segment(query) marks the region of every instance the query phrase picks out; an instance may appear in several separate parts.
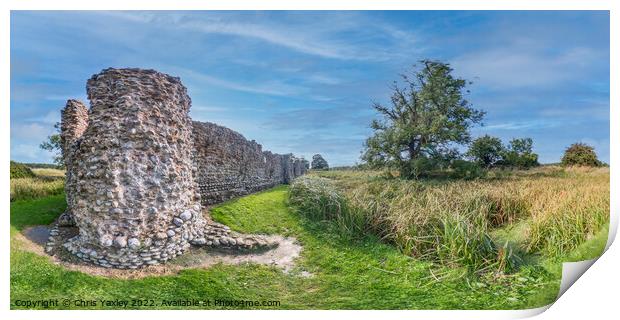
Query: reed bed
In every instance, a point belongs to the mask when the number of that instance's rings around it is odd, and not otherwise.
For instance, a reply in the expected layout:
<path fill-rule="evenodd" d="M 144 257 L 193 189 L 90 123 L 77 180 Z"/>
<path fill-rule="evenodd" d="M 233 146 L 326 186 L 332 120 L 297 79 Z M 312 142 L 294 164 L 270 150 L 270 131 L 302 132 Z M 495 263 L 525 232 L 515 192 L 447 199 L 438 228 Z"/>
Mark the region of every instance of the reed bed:
<path fill-rule="evenodd" d="M 466 266 L 478 272 L 491 270 L 510 271 L 519 265 L 520 259 L 508 245 L 492 238 L 491 231 L 526 220 L 523 250 L 553 256 L 566 255 L 597 232 L 609 220 L 609 168 L 594 169 L 547 167 L 533 170 L 491 173 L 487 179 L 471 181 L 414 181 L 386 178 L 381 172 L 365 171 L 346 171 L 324 172 L 298 178 L 290 187 L 289 202 L 310 218 L 335 222 L 344 233 L 361 235 L 371 233 L 396 246 L 405 254 L 450 265 Z"/>

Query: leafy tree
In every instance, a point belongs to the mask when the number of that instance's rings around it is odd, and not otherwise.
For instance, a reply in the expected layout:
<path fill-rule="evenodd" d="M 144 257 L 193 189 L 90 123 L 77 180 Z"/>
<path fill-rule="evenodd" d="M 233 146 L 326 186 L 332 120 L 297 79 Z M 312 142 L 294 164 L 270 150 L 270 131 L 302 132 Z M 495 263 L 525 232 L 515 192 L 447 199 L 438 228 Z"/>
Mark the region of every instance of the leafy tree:
<path fill-rule="evenodd" d="M 47 139 L 40 144 L 40 148 L 47 151 L 53 153 L 53 159 L 54 163 L 61 167 L 65 166 L 64 165 L 64 159 L 62 155 L 62 148 L 60 132 L 60 124 L 58 121 L 54 126 L 57 133 L 51 135 L 47 137 Z"/>
<path fill-rule="evenodd" d="M 538 155 L 532 152 L 533 140 L 530 138 L 521 138 L 519 139 L 514 139 L 510 141 L 508 146 L 504 152 L 502 158 L 501 164 L 508 166 L 518 167 L 523 168 L 527 168 L 539 165 L 538 160 Z"/>
<path fill-rule="evenodd" d="M 319 154 L 315 154 L 312 158 L 311 167 L 316 170 L 325 170 L 329 169 L 329 166 L 326 160 Z"/>
<path fill-rule="evenodd" d="M 485 135 L 476 139 L 472 142 L 466 155 L 483 167 L 489 168 L 502 158 L 502 154 L 504 151 L 504 145 L 503 147 L 502 142 L 499 138 Z"/>
<path fill-rule="evenodd" d="M 602 165 L 602 161 L 599 161 L 593 147 L 588 145 L 584 143 L 575 143 L 566 149 L 561 162 L 562 166 L 586 166 L 597 167 Z"/>
<path fill-rule="evenodd" d="M 390 105 L 374 103 L 373 107 L 383 118 L 372 120 L 371 127 L 374 131 L 373 135 L 366 140 L 361 159 L 373 167 L 385 167 L 398 169 L 403 177 L 417 178 L 447 162 L 457 154 L 454 144 L 465 144 L 471 140 L 469 130 L 472 125 L 482 122 L 484 111 L 474 109 L 465 98 L 467 81 L 453 76 L 450 64 L 429 60 L 422 60 L 420 66 L 410 75 L 401 75 L 405 87 L 400 87 L 398 83 L 394 82 Z"/>

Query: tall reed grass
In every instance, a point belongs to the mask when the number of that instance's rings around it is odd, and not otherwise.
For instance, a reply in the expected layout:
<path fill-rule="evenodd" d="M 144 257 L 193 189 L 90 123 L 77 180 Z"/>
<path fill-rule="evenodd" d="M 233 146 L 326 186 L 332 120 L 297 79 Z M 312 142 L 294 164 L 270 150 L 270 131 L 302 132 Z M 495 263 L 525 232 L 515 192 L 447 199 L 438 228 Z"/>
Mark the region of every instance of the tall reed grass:
<path fill-rule="evenodd" d="M 19 178 L 10 180 L 10 200 L 11 202 L 19 200 L 28 200 L 53 195 L 63 194 L 64 190 L 64 179 L 48 179 L 37 177 L 33 178 Z"/>
<path fill-rule="evenodd" d="M 524 250 L 555 256 L 565 255 L 592 236 L 609 220 L 609 171 L 605 168 L 587 171 L 582 169 L 562 169 L 553 167 L 521 172 L 494 174 L 488 179 L 472 181 L 413 181 L 383 178 L 380 172 L 346 171 L 318 173 L 322 177 L 306 176 L 296 179 L 290 189 L 290 202 L 310 218 L 334 221 L 343 231 L 360 234 L 371 233 L 396 246 L 406 254 L 451 265 L 467 266 L 476 271 L 496 270 L 508 271 L 519 265 L 519 257 L 505 244 L 490 237 L 493 230 L 521 221 L 527 222 Z"/>

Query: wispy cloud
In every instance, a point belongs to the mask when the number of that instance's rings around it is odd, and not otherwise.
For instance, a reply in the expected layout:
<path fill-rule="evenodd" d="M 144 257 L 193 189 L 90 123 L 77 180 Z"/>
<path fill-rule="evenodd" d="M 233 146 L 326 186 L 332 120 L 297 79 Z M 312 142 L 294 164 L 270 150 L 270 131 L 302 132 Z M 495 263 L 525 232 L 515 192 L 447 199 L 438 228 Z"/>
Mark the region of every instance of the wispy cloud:
<path fill-rule="evenodd" d="M 41 124 L 37 123 L 20 123 L 11 125 L 11 136 L 16 138 L 28 140 L 28 139 L 36 141 L 43 141 L 47 136 L 53 132 L 53 126 L 45 126 Z"/>
<path fill-rule="evenodd" d="M 226 111 L 230 109 L 230 108 L 223 107 L 217 106 L 193 105 L 191 108 L 191 110 L 195 111 L 208 112 L 217 112 Z"/>
<path fill-rule="evenodd" d="M 513 46 L 491 49 L 483 49 L 457 57 L 452 63 L 458 73 L 462 74 L 471 79 L 475 79 L 490 87 L 503 89 L 512 88 L 560 85 L 569 80 L 579 79 L 581 71 L 601 58 L 601 53 L 585 48 L 575 48 L 568 51 L 551 54 L 525 47 Z"/>
<path fill-rule="evenodd" d="M 290 20 L 284 24 L 264 19 L 259 22 L 253 20 L 251 15 L 238 16 L 233 19 L 227 19 L 220 16 L 203 14 L 199 19 L 195 15 L 185 14 L 157 14 L 149 12 L 109 11 L 102 13 L 132 22 L 164 25 L 168 28 L 178 28 L 206 34 L 218 34 L 248 38 L 265 42 L 302 53 L 325 58 L 348 60 L 387 60 L 391 54 L 401 54 L 405 52 L 389 50 L 369 43 L 352 43 L 334 35 L 347 32 L 349 33 L 366 34 L 367 39 L 379 35 L 389 38 L 395 42 L 400 43 L 406 48 L 412 49 L 412 44 L 417 42 L 417 36 L 409 31 L 401 30 L 394 26 L 384 23 L 370 23 L 360 15 L 352 13 L 335 15 L 295 14 L 295 20 Z"/>
<path fill-rule="evenodd" d="M 609 16 L 603 12 L 408 12 L 220 11 L 17 11 L 11 13 L 11 150 L 16 160 L 52 161 L 47 153 L 38 151 L 38 145 L 53 129 L 52 125 L 67 98 L 83 98 L 85 94 L 68 96 L 63 94 L 83 91 L 85 81 L 94 73 L 108 67 L 131 67 L 152 68 L 180 77 L 189 89 L 193 104 L 191 115 L 193 119 L 220 123 L 264 144 L 266 149 L 278 152 L 323 153 L 334 163 L 349 164 L 357 160 L 363 139 L 370 134 L 368 124 L 375 115 L 370 106 L 372 101 L 389 102 L 389 84 L 421 58 L 442 59 L 451 63 L 458 75 L 474 81 L 469 99 L 475 107 L 488 111 L 487 126 L 473 129 L 473 133 L 497 135 L 503 139 L 525 136 L 532 137 L 542 160 L 556 161 L 565 146 L 585 138 L 603 141 L 609 134 Z M 602 142 L 597 145 L 604 158 L 610 149 Z"/>
<path fill-rule="evenodd" d="M 488 125 L 483 127 L 484 129 L 507 130 L 516 130 L 535 129 L 557 127 L 563 123 L 557 120 L 539 119 L 536 120 L 508 122 L 507 122 Z"/>
<path fill-rule="evenodd" d="M 60 121 L 60 110 L 52 110 L 54 111 L 49 111 L 47 114 L 40 116 L 29 118 L 24 119 L 25 122 L 30 122 L 39 123 L 47 125 L 52 125 Z"/>
<path fill-rule="evenodd" d="M 207 74 L 191 70 L 179 68 L 173 68 L 179 73 L 183 75 L 184 80 L 187 80 L 199 83 L 205 83 L 228 89 L 233 90 L 251 93 L 263 94 L 279 96 L 292 96 L 301 94 L 307 91 L 307 89 L 303 87 L 282 82 L 275 80 L 268 80 L 257 83 L 244 83 L 236 81 L 232 81 Z"/>

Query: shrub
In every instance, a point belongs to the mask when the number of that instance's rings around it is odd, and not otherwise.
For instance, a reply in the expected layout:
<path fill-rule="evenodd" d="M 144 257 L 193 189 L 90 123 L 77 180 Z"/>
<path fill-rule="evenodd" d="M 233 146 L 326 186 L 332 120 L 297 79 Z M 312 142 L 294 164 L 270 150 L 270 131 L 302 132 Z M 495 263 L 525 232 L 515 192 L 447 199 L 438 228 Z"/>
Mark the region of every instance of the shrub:
<path fill-rule="evenodd" d="M 30 178 L 35 177 L 35 175 L 31 169 L 25 165 L 23 164 L 12 161 L 10 161 L 10 177 L 11 179 L 22 178 Z"/>
<path fill-rule="evenodd" d="M 454 178 L 468 180 L 470 179 L 481 178 L 486 175 L 486 171 L 477 163 L 464 160 L 454 160 L 451 166 L 453 170 L 450 175 Z"/>
<path fill-rule="evenodd" d="M 428 176 L 437 166 L 436 162 L 426 157 L 418 157 L 420 158 L 413 159 L 407 162 L 403 162 L 400 171 L 400 175 L 405 178 L 417 179 Z"/>
<path fill-rule="evenodd" d="M 566 149 L 561 162 L 562 166 L 586 166 L 597 167 L 603 165 L 598 159 L 593 147 L 583 143 L 575 143 Z"/>

